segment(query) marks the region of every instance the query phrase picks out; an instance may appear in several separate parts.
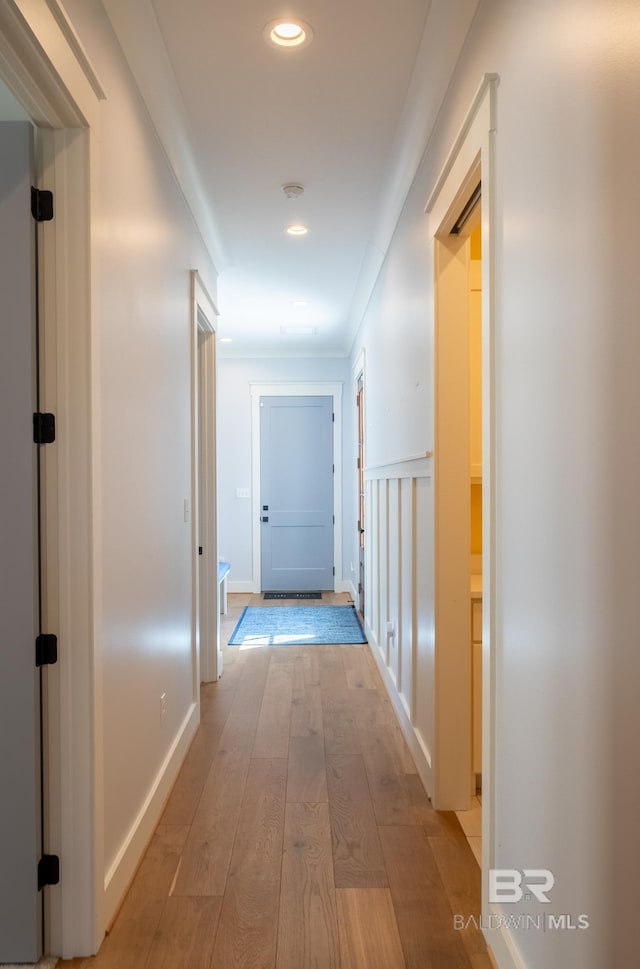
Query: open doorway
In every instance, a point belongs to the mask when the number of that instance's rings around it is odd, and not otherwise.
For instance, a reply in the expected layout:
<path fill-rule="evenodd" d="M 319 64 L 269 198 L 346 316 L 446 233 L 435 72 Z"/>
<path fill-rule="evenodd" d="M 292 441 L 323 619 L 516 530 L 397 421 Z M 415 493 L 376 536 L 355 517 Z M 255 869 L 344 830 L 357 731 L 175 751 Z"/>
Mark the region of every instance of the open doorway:
<path fill-rule="evenodd" d="M 468 810 L 458 811 L 458 817 L 477 861 L 481 866 L 482 850 L 482 612 L 483 604 L 482 569 L 483 516 L 482 473 L 482 235 L 481 228 L 482 214 L 481 185 L 479 184 L 454 228 L 455 232 L 465 243 L 464 251 L 467 268 L 467 321 L 466 348 L 468 372 L 469 462 L 468 492 L 469 512 L 469 574 L 468 578 L 469 600 L 471 681 L 468 693 L 471 726 L 470 804 Z"/>
<path fill-rule="evenodd" d="M 477 378 L 471 359 L 471 348 L 473 343 L 471 322 L 472 290 L 471 229 L 480 224 L 480 182 L 468 180 L 469 188 L 462 200 L 457 200 L 454 220 L 445 222 L 435 241 L 435 272 L 437 296 L 435 393 L 436 397 L 435 449 L 436 453 L 435 493 L 436 511 L 435 553 L 436 559 L 436 595 L 435 626 L 439 679 L 437 735 L 442 766 L 438 773 L 436 792 L 438 806 L 464 811 L 470 808 L 476 784 L 472 777 L 473 745 L 473 676 L 471 585 L 472 510 L 477 517 L 477 468 L 472 475 L 472 439 L 478 427 L 477 416 L 472 410 L 472 399 L 478 405 Z"/>
<path fill-rule="evenodd" d="M 435 808 L 466 812 L 473 806 L 479 780 L 483 789 L 470 835 L 482 839 L 476 846 L 483 873 L 483 912 L 489 910 L 487 873 L 494 861 L 495 799 L 494 751 L 495 739 L 494 681 L 495 677 L 496 515 L 494 482 L 495 438 L 492 432 L 495 410 L 493 379 L 495 259 L 495 109 L 497 77 L 486 75 L 428 200 L 429 234 L 433 244 L 435 312 L 434 322 L 435 444 L 434 479 L 435 519 L 435 653 L 433 777 L 433 799 Z"/>
<path fill-rule="evenodd" d="M 478 169 L 467 182 L 464 195 L 456 200 L 453 223 L 447 218 L 435 241 L 435 273 L 437 296 L 436 331 L 436 449 L 437 461 L 435 481 L 436 523 L 435 546 L 436 564 L 436 597 L 435 626 L 438 663 L 438 747 L 445 764 L 437 773 L 436 806 L 455 810 L 479 864 L 481 864 L 482 800 L 482 428 L 482 191 Z"/>

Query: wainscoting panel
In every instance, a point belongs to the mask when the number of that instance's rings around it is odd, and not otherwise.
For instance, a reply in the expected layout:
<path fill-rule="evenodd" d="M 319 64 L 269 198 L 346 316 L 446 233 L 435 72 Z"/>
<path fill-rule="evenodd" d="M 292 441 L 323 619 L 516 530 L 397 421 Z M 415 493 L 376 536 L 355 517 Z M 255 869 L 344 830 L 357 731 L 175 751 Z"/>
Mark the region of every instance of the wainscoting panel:
<path fill-rule="evenodd" d="M 388 550 L 387 589 L 387 611 L 384 627 L 387 643 L 387 665 L 397 690 L 400 691 L 399 662 L 401 613 L 399 609 L 400 587 L 400 549 L 399 545 L 400 531 L 400 482 L 397 478 L 386 482 L 387 488 L 387 546 Z"/>
<path fill-rule="evenodd" d="M 416 486 L 415 479 L 407 478 L 399 481 L 400 501 L 400 525 L 398 533 L 400 566 L 399 587 L 400 602 L 399 607 L 400 620 L 399 643 L 399 676 L 398 689 L 408 717 L 413 724 L 415 707 L 414 692 L 415 683 L 414 670 L 415 660 L 414 637 L 414 621 L 416 545 L 414 531 Z"/>
<path fill-rule="evenodd" d="M 415 457 L 378 468 L 367 468 L 365 475 L 366 520 L 369 524 L 367 539 L 365 626 L 371 647 L 427 790 L 432 789 L 431 760 L 434 730 L 434 604 L 433 529 L 434 515 L 431 455 Z"/>
<path fill-rule="evenodd" d="M 414 719 L 416 735 L 431 769 L 431 754 L 434 744 L 435 652 L 435 637 L 434 554 L 434 501 L 432 480 L 424 478 L 416 481 L 416 512 L 414 526 L 414 533 L 416 546 L 415 631 L 415 696 Z"/>

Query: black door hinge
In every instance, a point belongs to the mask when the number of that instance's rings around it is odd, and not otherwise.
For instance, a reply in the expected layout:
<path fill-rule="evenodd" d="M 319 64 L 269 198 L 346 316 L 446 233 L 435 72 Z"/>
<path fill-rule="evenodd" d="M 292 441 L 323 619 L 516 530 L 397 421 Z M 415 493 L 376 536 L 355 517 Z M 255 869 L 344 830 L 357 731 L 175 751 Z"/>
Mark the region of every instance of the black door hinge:
<path fill-rule="evenodd" d="M 45 222 L 50 221 L 54 218 L 53 203 L 53 193 L 48 190 L 39 190 L 32 186 L 31 193 L 31 212 L 34 219 L 38 222 Z"/>
<path fill-rule="evenodd" d="M 36 667 L 56 664 L 58 659 L 57 636 L 52 634 L 40 634 L 36 639 Z"/>
<path fill-rule="evenodd" d="M 201 556 L 203 555 L 203 548 L 204 547 L 200 546 L 198 548 L 198 555 Z"/>
<path fill-rule="evenodd" d="M 335 423 L 335 413 L 332 413 L 332 422 Z"/>
<path fill-rule="evenodd" d="M 333 517 L 333 523 L 335 526 L 335 520 L 336 522 L 335 516 L 334 514 Z"/>
<path fill-rule="evenodd" d="M 335 473 L 335 466 L 333 463 L 332 468 L 332 473 Z"/>
<path fill-rule="evenodd" d="M 35 444 L 43 445 L 55 442 L 56 429 L 55 428 L 55 414 L 37 412 L 33 414 L 33 440 Z"/>
<path fill-rule="evenodd" d="M 335 567 L 334 568 L 333 566 L 332 573 L 335 578 Z"/>
<path fill-rule="evenodd" d="M 57 885 L 60 880 L 60 864 L 58 855 L 43 855 L 38 864 L 37 876 L 38 878 L 38 891 L 42 890 L 42 888 L 48 885 Z"/>

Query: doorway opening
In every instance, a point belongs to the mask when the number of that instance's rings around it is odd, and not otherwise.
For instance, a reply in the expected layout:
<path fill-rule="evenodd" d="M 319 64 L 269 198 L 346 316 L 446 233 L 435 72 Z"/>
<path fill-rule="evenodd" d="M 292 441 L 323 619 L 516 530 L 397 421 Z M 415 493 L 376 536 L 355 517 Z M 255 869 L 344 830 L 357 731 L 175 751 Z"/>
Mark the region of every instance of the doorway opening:
<path fill-rule="evenodd" d="M 481 808 L 476 807 L 475 828 L 466 835 L 481 837 L 481 865 L 483 873 L 483 912 L 489 912 L 488 871 L 493 865 L 495 849 L 495 712 L 493 707 L 496 645 L 496 556 L 495 437 L 492 431 L 495 412 L 494 374 L 496 183 L 495 152 L 497 76 L 486 74 L 426 206 L 434 261 L 435 304 L 434 377 L 435 387 L 434 538 L 435 646 L 433 780 L 433 803 L 437 809 L 469 812 L 481 774 Z"/>
<path fill-rule="evenodd" d="M 438 284 L 442 289 L 438 326 L 439 347 L 449 356 L 441 375 L 447 382 L 438 392 L 439 433 L 450 438 L 447 442 L 440 441 L 440 452 L 444 449 L 445 459 L 456 462 L 461 475 L 460 487 L 446 496 L 438 493 L 439 507 L 444 514 L 440 539 L 447 548 L 439 551 L 444 570 L 442 578 L 450 583 L 449 594 L 466 583 L 467 596 L 459 615 L 460 625 L 454 629 L 449 609 L 452 603 L 440 602 L 439 633 L 459 638 L 464 621 L 468 619 L 468 630 L 460 641 L 459 671 L 462 675 L 462 696 L 469 718 L 470 735 L 468 805 L 458 811 L 458 817 L 476 858 L 481 866 L 482 835 L 482 610 L 483 606 L 482 543 L 483 538 L 482 499 L 482 212 L 481 186 L 479 182 L 448 236 L 443 236 L 437 243 L 437 266 L 450 276 L 446 281 L 438 274 Z M 458 530 L 451 531 L 450 514 L 458 518 Z M 466 651 L 468 655 L 469 671 L 463 655 Z M 466 477 L 459 462 L 466 464 Z"/>

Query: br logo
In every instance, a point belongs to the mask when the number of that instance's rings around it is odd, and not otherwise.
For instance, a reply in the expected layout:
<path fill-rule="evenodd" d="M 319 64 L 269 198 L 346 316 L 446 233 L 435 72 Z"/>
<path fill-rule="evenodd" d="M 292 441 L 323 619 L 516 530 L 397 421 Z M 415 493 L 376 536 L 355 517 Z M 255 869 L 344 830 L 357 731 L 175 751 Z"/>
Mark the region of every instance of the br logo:
<path fill-rule="evenodd" d="M 547 893 L 551 891 L 555 882 L 553 873 L 546 869 L 525 869 L 521 871 L 513 869 L 489 869 L 489 903 L 517 903 L 525 896 L 529 897 L 533 896 L 537 901 L 544 903 L 550 903 Z"/>

